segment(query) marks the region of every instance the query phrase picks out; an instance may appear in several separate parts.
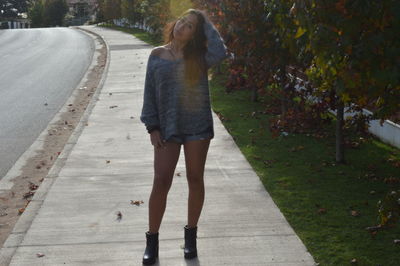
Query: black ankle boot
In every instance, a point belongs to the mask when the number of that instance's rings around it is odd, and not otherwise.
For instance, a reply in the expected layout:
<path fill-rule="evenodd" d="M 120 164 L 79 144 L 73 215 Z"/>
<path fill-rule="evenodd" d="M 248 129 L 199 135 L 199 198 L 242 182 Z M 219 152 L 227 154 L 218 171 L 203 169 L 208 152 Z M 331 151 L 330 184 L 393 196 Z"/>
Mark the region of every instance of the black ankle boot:
<path fill-rule="evenodd" d="M 143 264 L 148 265 L 154 264 L 156 261 L 157 256 L 158 258 L 158 251 L 159 243 L 158 238 L 159 234 L 158 232 L 156 233 L 151 234 L 148 230 L 146 233 L 146 247 L 145 252 L 143 258 Z"/>
<path fill-rule="evenodd" d="M 184 257 L 187 259 L 191 259 L 197 257 L 197 247 L 196 243 L 197 233 L 197 226 L 193 228 L 190 228 L 186 225 L 184 228 L 184 236 L 185 240 L 184 253 Z"/>

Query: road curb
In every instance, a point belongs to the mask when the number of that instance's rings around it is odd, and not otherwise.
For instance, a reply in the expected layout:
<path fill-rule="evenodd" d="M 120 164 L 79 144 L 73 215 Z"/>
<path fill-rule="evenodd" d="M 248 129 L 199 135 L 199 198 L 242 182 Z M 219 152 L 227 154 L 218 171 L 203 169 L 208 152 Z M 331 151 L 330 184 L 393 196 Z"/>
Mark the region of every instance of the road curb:
<path fill-rule="evenodd" d="M 65 162 L 80 136 L 97 101 L 106 79 L 110 62 L 110 52 L 109 45 L 103 37 L 96 33 L 76 26 L 70 28 L 75 28 L 80 30 L 94 39 L 96 48 L 96 38 L 102 40 L 106 47 L 106 60 L 104 69 L 100 81 L 78 123 L 76 127 L 68 139 L 61 153 L 55 160 L 47 175 L 42 182 L 24 211 L 18 219 L 13 229 L 0 250 L 0 265 L 8 265 L 14 255 L 17 248 L 23 240 L 26 233 L 39 210 L 47 194 L 65 163 Z M 78 85 L 73 91 L 70 96 L 60 110 L 56 114 L 45 129 L 41 133 L 35 141 L 21 156 L 14 165 L 0 181 L 0 193 L 10 190 L 13 185 L 12 179 L 20 174 L 20 169 L 26 162 L 29 158 L 33 157 L 37 150 L 42 146 L 44 137 L 48 134 L 49 127 L 59 120 L 60 114 L 68 110 L 68 105 L 71 99 L 75 98 L 75 93 L 86 81 L 91 69 L 97 64 L 97 59 L 93 54 L 92 62 L 88 67 L 85 74 Z"/>

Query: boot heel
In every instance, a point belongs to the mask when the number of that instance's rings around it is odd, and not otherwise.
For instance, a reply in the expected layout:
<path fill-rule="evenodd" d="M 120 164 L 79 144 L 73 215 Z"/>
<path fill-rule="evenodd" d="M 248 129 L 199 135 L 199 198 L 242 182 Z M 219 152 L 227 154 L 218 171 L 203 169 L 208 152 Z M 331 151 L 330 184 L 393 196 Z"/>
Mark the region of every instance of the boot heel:
<path fill-rule="evenodd" d="M 184 255 L 185 259 L 192 259 L 196 257 L 197 257 L 197 245 L 196 241 L 197 235 L 197 226 L 193 228 L 188 228 L 187 224 L 184 228 L 184 236 L 185 240 Z"/>
<path fill-rule="evenodd" d="M 159 245 L 159 241 L 158 239 L 159 233 L 150 234 L 149 230 L 146 233 L 146 245 L 145 252 L 143 256 L 143 261 L 142 261 L 144 265 L 151 265 L 155 263 L 157 258 L 158 258 Z"/>

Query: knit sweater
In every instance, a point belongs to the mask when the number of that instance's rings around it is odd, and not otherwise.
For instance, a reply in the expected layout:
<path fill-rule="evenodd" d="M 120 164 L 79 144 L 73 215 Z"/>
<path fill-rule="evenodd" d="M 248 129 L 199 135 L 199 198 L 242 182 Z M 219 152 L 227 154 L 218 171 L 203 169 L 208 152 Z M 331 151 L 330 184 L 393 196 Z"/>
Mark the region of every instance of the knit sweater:
<path fill-rule="evenodd" d="M 196 88 L 189 89 L 184 83 L 184 58 L 173 61 L 152 54 L 148 57 L 144 88 L 143 105 L 140 117 L 141 122 L 147 127 L 158 126 L 163 140 L 167 140 L 172 136 L 180 136 L 183 134 L 196 134 L 211 129 L 214 137 L 213 119 L 210 102 L 208 76 L 206 72 L 201 75 L 200 80 Z M 224 41 L 215 27 L 210 21 L 206 20 L 203 29 L 207 39 L 207 50 L 205 54 L 205 59 L 207 70 L 212 66 L 217 64 L 229 56 Z"/>

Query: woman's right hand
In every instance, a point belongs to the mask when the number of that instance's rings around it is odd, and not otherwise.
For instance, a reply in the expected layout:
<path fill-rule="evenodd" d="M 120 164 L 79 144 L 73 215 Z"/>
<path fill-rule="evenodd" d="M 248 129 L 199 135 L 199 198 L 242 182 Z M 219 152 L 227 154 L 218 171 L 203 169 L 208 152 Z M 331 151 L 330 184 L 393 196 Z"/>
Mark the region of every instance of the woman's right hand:
<path fill-rule="evenodd" d="M 161 134 L 159 130 L 154 130 L 150 133 L 151 141 L 152 145 L 156 147 L 157 148 L 161 148 L 161 147 L 165 148 L 166 147 L 164 142 L 161 137 Z"/>

